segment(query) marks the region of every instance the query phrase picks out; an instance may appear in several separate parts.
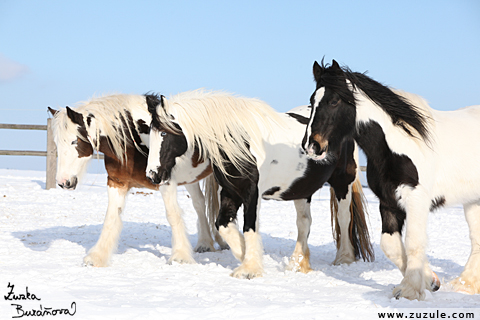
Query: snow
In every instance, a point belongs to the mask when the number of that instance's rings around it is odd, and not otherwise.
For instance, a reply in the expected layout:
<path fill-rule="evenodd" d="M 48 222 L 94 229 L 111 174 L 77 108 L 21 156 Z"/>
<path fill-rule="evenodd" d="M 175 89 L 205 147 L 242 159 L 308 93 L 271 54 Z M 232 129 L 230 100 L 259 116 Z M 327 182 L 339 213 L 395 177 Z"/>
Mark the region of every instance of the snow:
<path fill-rule="evenodd" d="M 296 237 L 295 210 L 292 202 L 263 201 L 261 211 L 261 231 L 264 247 L 265 276 L 251 280 L 240 280 L 229 276 L 238 263 L 229 250 L 194 254 L 197 263 L 191 265 L 167 264 L 171 251 L 171 230 L 166 219 L 161 193 L 137 189 L 131 189 L 123 217 L 124 225 L 118 249 L 107 268 L 83 267 L 82 260 L 88 249 L 94 245 L 99 236 L 107 206 L 106 174 L 88 174 L 81 185 L 74 192 L 58 189 L 45 190 L 45 172 L 0 169 L 0 294 L 0 319 L 10 319 L 18 314 L 14 304 L 21 305 L 22 310 L 66 309 L 76 312 L 74 316 L 55 316 L 64 319 L 243 319 L 249 317 L 267 319 L 378 319 L 378 312 L 419 310 L 451 312 L 472 310 L 480 318 L 480 296 L 453 292 L 446 283 L 460 274 L 470 252 L 470 241 L 462 207 L 442 209 L 430 215 L 428 227 L 429 243 L 427 254 L 433 269 L 442 281 L 442 287 L 437 293 L 427 294 L 427 301 L 396 300 L 392 296 L 392 288 L 402 280 L 401 272 L 383 255 L 379 245 L 381 228 L 378 201 L 368 188 L 363 188 L 369 203 L 369 225 L 376 256 L 375 262 L 358 261 L 350 265 L 332 266 L 336 250 L 331 233 L 328 188 L 324 188 L 315 194 L 312 201 L 313 223 L 309 240 L 313 272 L 306 274 L 285 271 L 285 266 L 295 246 Z M 179 200 L 192 244 L 196 244 L 196 214 L 185 188 L 179 188 Z M 5 299 L 10 290 L 9 284 L 14 286 L 14 294 L 34 294 L 42 300 L 12 301 Z"/>

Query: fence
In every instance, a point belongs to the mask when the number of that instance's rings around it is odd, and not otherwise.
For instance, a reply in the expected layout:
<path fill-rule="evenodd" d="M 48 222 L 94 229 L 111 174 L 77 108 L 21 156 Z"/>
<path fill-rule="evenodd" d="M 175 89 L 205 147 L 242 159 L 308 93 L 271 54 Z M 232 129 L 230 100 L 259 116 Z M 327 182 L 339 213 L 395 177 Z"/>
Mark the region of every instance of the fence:
<path fill-rule="evenodd" d="M 0 129 L 8 129 L 31 130 L 47 130 L 47 151 L 37 151 L 5 150 L 0 150 L 0 155 L 28 156 L 46 156 L 46 189 L 55 188 L 56 184 L 55 180 L 56 170 L 56 161 L 57 153 L 56 146 L 53 139 L 53 134 L 52 127 L 51 123 L 52 119 L 47 119 L 47 125 L 29 125 L 7 124 L 0 124 Z"/>
<path fill-rule="evenodd" d="M 31 130 L 47 130 L 47 151 L 31 151 L 9 150 L 0 150 L 0 155 L 28 156 L 46 156 L 46 189 L 56 188 L 56 183 L 55 179 L 56 173 L 56 166 L 57 152 L 56 145 L 53 138 L 52 120 L 50 117 L 47 121 L 47 125 L 30 125 L 8 124 L 0 124 L 0 129 L 8 129 Z M 360 166 L 361 171 L 366 171 L 366 166 Z M 103 158 L 103 155 L 100 155 L 100 158 Z"/>

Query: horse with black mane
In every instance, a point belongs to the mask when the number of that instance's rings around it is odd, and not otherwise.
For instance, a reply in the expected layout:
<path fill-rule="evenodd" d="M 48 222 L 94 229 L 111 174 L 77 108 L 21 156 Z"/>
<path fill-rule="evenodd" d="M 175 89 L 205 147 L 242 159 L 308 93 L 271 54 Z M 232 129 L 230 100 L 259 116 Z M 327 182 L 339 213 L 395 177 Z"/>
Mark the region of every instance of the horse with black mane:
<path fill-rule="evenodd" d="M 342 159 L 320 164 L 308 158 L 301 148 L 299 141 L 304 133 L 310 111 L 308 107 L 298 108 L 282 115 L 260 100 L 238 97 L 226 93 L 197 90 L 179 94 L 167 99 L 163 96 L 147 95 L 148 109 L 152 116 L 150 150 L 146 174 L 155 183 L 166 185 L 170 183 L 172 174 L 176 173 L 178 163 L 192 158 L 211 161 L 215 177 L 219 185 L 220 206 L 216 225 L 221 235 L 231 248 L 233 254 L 242 264 L 233 271 L 232 276 L 240 278 L 250 278 L 261 276 L 263 272 L 262 256 L 263 248 L 259 232 L 259 212 L 261 199 L 294 200 L 297 213 L 298 238 L 288 269 L 310 272 L 310 255 L 307 242 L 311 224 L 310 204 L 312 195 L 328 181 L 332 187 L 333 221 L 336 231 L 338 249 L 334 264 L 354 262 L 355 258 L 374 259 L 366 224 L 364 208 L 361 200 L 363 195 L 358 178 L 357 153 L 353 140 L 344 142 L 341 147 Z M 244 219 L 243 236 L 237 226 L 237 211 L 242 204 L 244 208 Z"/>
<path fill-rule="evenodd" d="M 210 227 L 206 215 L 205 199 L 198 182 L 209 175 L 204 173 L 210 169 L 210 163 L 198 163 L 194 171 L 188 163 L 188 174 L 184 174 L 183 165 L 179 163 L 179 170 L 172 176 L 172 184 L 160 187 L 144 177 L 147 163 L 150 124 L 151 118 L 143 95 L 116 94 L 91 99 L 75 108 L 66 107 L 59 110 L 49 109 L 53 116 L 54 139 L 57 145 L 58 157 L 56 181 L 60 187 L 71 190 L 75 189 L 95 151 L 103 153 L 105 166 L 108 176 L 107 186 L 108 198 L 108 206 L 101 234 L 97 242 L 84 259 L 84 264 L 99 267 L 106 267 L 117 244 L 122 228 L 121 216 L 129 189 L 134 188 L 146 188 L 160 191 L 164 201 L 167 217 L 172 229 L 172 254 L 169 261 L 194 263 L 191 245 L 187 237 L 180 207 L 177 201 L 177 185 L 183 185 L 191 195 L 194 207 L 198 215 L 198 241 L 195 252 L 215 251 Z M 216 232 L 216 240 L 223 249 L 227 246 Z"/>
<path fill-rule="evenodd" d="M 353 72 L 334 61 L 330 66 L 315 62 L 313 68 L 316 88 L 311 97 L 312 111 L 303 141 L 303 147 L 311 158 L 320 163 L 338 158 L 343 141 L 354 138 L 367 157 L 367 177 L 369 186 L 379 199 L 382 222 L 381 246 L 385 254 L 400 270 L 404 276 L 403 281 L 393 291 L 394 296 L 420 300 L 425 298 L 425 289 L 436 291 L 440 285 L 438 278 L 429 266 L 425 251 L 427 244 L 426 226 L 428 213 L 446 205 L 463 204 L 466 218 L 470 230 L 471 254 L 461 275 L 451 282 L 456 290 L 476 294 L 480 293 L 480 173 L 480 146 L 472 144 L 472 140 L 480 136 L 480 106 L 473 106 L 455 111 L 435 111 L 419 96 L 391 89 L 361 73 Z M 402 240 L 402 230 L 405 223 L 405 245 Z"/>

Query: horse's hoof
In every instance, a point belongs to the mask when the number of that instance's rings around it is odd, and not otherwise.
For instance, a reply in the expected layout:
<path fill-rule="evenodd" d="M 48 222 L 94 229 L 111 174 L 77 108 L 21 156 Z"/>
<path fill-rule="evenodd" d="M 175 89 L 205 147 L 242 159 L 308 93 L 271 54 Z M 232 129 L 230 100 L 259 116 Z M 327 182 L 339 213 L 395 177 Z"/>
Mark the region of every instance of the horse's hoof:
<path fill-rule="evenodd" d="M 213 252 L 215 251 L 214 248 L 212 248 L 208 246 L 205 246 L 202 245 L 198 246 L 193 250 L 198 253 Z"/>
<path fill-rule="evenodd" d="M 228 244 L 223 244 L 225 245 L 220 245 L 220 250 L 223 250 L 221 251 L 226 250 L 230 250 L 230 246 L 229 248 Z"/>
<path fill-rule="evenodd" d="M 400 299 L 402 291 L 400 290 L 399 290 L 395 292 L 394 290 L 393 294 L 394 298 L 398 300 Z"/>
<path fill-rule="evenodd" d="M 410 300 L 416 300 L 420 301 L 425 300 L 426 294 L 422 291 L 418 289 L 420 288 L 415 288 L 408 284 L 409 283 L 404 283 L 404 281 L 402 281 L 399 285 L 394 288 L 393 293 L 393 297 L 398 300 L 398 299 L 403 298 Z"/>
<path fill-rule="evenodd" d="M 183 257 L 175 256 L 175 255 L 171 257 L 168 262 L 170 263 L 168 264 L 173 264 L 173 262 L 181 264 L 196 264 L 196 261 L 192 258 L 194 257 Z"/>
<path fill-rule="evenodd" d="M 431 291 L 434 292 L 438 291 L 441 286 L 441 283 L 438 277 L 435 272 L 432 271 L 432 276 Z"/>
<path fill-rule="evenodd" d="M 94 252 L 93 252 L 84 257 L 83 261 L 83 265 L 89 267 L 107 267 L 108 265 L 108 260 L 103 258 L 99 255 Z"/>
<path fill-rule="evenodd" d="M 260 268 L 255 268 L 252 270 L 250 270 L 242 266 L 240 266 L 235 269 L 231 275 L 232 277 L 240 279 L 246 279 L 250 280 L 258 277 L 262 277 L 262 272 Z"/>

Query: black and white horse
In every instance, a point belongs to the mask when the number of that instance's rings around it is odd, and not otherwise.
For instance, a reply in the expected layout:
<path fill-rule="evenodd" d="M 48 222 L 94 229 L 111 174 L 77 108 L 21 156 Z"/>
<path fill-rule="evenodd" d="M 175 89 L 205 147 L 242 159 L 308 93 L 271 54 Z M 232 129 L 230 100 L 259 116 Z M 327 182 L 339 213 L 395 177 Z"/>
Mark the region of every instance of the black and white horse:
<path fill-rule="evenodd" d="M 214 250 L 214 245 L 205 211 L 205 198 L 197 182 L 210 174 L 211 170 L 209 163 L 198 164 L 193 170 L 190 164 L 178 164 L 179 169 L 172 177 L 172 184 L 160 187 L 144 177 L 147 163 L 150 117 L 144 95 L 129 95 L 119 94 L 95 98 L 76 107 L 49 111 L 54 115 L 53 128 L 58 152 L 57 173 L 56 179 L 59 186 L 65 189 L 75 189 L 79 180 L 85 171 L 88 163 L 92 158 L 94 150 L 104 153 L 104 162 L 108 177 L 108 206 L 102 231 L 97 242 L 84 259 L 84 264 L 99 267 L 107 266 L 110 256 L 116 247 L 122 228 L 121 216 L 128 192 L 132 188 L 147 188 L 161 191 L 166 209 L 167 217 L 172 229 L 172 254 L 170 261 L 193 263 L 192 248 L 186 234 L 182 213 L 177 201 L 177 185 L 184 184 L 192 199 L 194 207 L 198 215 L 198 243 L 195 250 L 199 252 Z M 217 232 L 216 240 L 224 247 L 226 246 Z M 181 169 L 188 166 L 188 172 Z"/>
<path fill-rule="evenodd" d="M 364 151 L 368 159 L 367 174 L 369 186 L 379 199 L 382 222 L 381 246 L 385 254 L 400 270 L 404 276 L 402 283 L 393 290 L 394 296 L 412 299 L 425 299 L 425 289 L 434 291 L 439 288 L 440 282 L 429 266 L 425 251 L 427 244 L 426 224 L 429 212 L 446 205 L 463 204 L 466 218 L 469 226 L 472 249 L 470 257 L 461 276 L 452 282 L 457 290 L 474 294 L 480 292 L 480 171 L 478 163 L 480 156 L 480 147 L 473 142 L 480 134 L 480 106 L 474 106 L 454 111 L 439 111 L 431 109 L 421 97 L 389 88 L 360 73 L 355 73 L 333 61 L 332 66 L 314 64 L 313 71 L 316 82 L 316 89 L 311 98 L 313 110 L 303 143 L 308 155 L 320 162 L 337 158 L 342 141 L 353 138 Z M 402 230 L 405 223 L 405 246 L 402 241 Z"/>
<path fill-rule="evenodd" d="M 309 252 L 307 243 L 311 222 L 310 203 L 312 195 L 328 181 L 335 191 L 331 198 L 339 213 L 333 216 L 336 225 L 338 251 L 334 264 L 349 263 L 357 258 L 374 259 L 370 242 L 361 199 L 363 194 L 358 178 L 358 167 L 354 158 L 357 153 L 353 140 L 344 143 L 341 148 L 343 157 L 337 161 L 319 164 L 307 157 L 299 142 L 304 133 L 310 112 L 308 107 L 299 108 L 285 114 L 279 114 L 263 102 L 256 99 L 241 98 L 220 92 L 208 92 L 197 90 L 179 94 L 168 99 L 163 96 L 147 96 L 148 108 L 152 115 L 150 150 L 146 174 L 153 182 L 168 185 L 179 164 L 193 157 L 208 160 L 212 163 L 214 174 L 220 186 L 220 207 L 216 225 L 221 235 L 231 248 L 233 255 L 242 263 L 231 275 L 240 278 L 250 278 L 261 276 L 263 272 L 262 256 L 263 250 L 260 236 L 258 215 L 261 199 L 294 200 L 297 214 L 298 240 L 288 268 L 305 272 L 310 271 Z M 237 226 L 237 210 L 244 205 L 244 219 L 243 236 Z"/>

